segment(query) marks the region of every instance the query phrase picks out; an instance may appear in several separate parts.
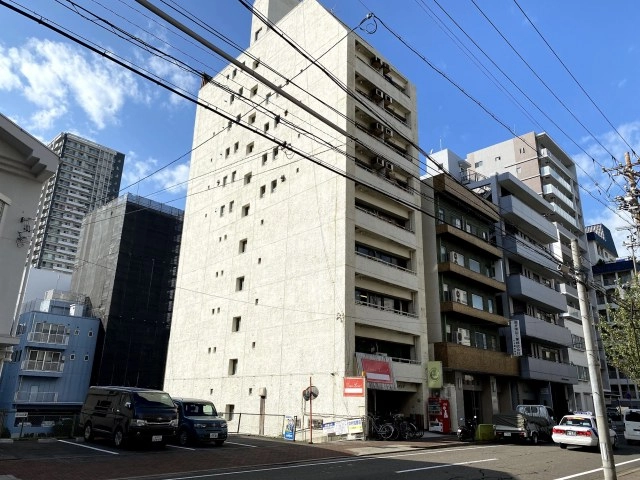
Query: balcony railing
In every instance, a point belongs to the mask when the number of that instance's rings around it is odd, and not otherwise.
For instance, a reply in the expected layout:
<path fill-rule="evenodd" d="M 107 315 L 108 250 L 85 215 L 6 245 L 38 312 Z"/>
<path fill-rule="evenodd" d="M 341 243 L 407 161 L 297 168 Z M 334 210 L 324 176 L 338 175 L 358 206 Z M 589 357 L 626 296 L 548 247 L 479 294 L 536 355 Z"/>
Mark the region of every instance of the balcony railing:
<path fill-rule="evenodd" d="M 357 122 L 355 124 L 356 128 L 360 129 L 369 135 L 370 137 L 375 139 L 389 148 L 411 162 L 413 162 L 413 158 L 407 153 L 409 152 L 404 151 L 393 144 L 384 140 L 384 139 L 374 135 L 368 127 Z"/>
<path fill-rule="evenodd" d="M 411 233 L 415 233 L 416 232 L 412 229 L 408 227 L 402 226 L 378 214 L 377 213 L 362 207 L 356 206 L 356 210 L 358 210 L 375 217 L 382 221 L 383 221 L 403 230 L 405 230 Z"/>
<path fill-rule="evenodd" d="M 378 304 L 356 300 L 356 305 L 360 305 L 380 310 L 388 311 L 395 314 L 408 317 L 418 318 L 418 315 L 416 314 L 404 311 L 392 309 Z"/>
<path fill-rule="evenodd" d="M 355 57 L 364 64 L 370 69 L 376 73 L 384 78 L 387 82 L 391 84 L 399 91 L 409 98 L 410 98 L 405 88 L 397 83 L 398 82 L 393 81 L 392 77 L 385 75 L 371 66 L 368 62 L 358 56 Z"/>
<path fill-rule="evenodd" d="M 56 334 L 37 332 L 30 332 L 27 336 L 28 341 L 39 343 L 45 343 L 63 345 L 68 345 L 69 339 L 69 335 L 63 334 Z"/>
<path fill-rule="evenodd" d="M 46 362 L 40 361 L 24 360 L 21 364 L 21 369 L 25 371 L 34 371 L 47 372 L 62 373 L 64 369 L 64 363 L 60 362 Z"/>
<path fill-rule="evenodd" d="M 14 401 L 17 402 L 40 403 L 53 403 L 57 402 L 58 396 L 58 392 L 39 392 L 21 391 L 17 391 L 14 396 Z"/>
<path fill-rule="evenodd" d="M 375 257 L 359 252 L 355 250 L 356 255 L 366 258 L 372 261 L 380 263 L 388 267 L 397 269 L 398 270 L 409 273 L 409 274 L 416 275 L 416 272 L 407 268 L 403 267 L 387 262 Z"/>
<path fill-rule="evenodd" d="M 396 181 L 392 179 L 379 174 L 378 171 L 372 169 L 358 162 L 355 163 L 358 167 L 363 169 L 374 175 L 378 178 L 410 194 L 415 194 L 414 190 L 408 186 L 401 185 Z"/>

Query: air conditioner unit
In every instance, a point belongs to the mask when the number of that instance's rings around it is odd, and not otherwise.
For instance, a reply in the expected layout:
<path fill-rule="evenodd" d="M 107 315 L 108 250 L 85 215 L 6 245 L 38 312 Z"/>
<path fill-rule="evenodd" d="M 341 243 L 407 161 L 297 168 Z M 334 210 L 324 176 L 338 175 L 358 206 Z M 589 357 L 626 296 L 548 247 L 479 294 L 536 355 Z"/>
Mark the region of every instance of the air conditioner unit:
<path fill-rule="evenodd" d="M 376 122 L 371 125 L 371 128 L 374 133 L 376 133 L 380 134 L 384 133 L 384 126 L 380 123 Z"/>
<path fill-rule="evenodd" d="M 464 256 L 454 251 L 450 251 L 449 254 L 449 258 L 450 262 L 452 262 L 462 266 L 464 266 Z"/>
<path fill-rule="evenodd" d="M 384 62 L 383 61 L 381 65 L 384 73 L 388 73 L 390 71 L 390 67 L 388 63 Z"/>
<path fill-rule="evenodd" d="M 394 167 L 394 164 L 388 161 L 385 164 L 385 168 L 390 171 L 393 171 Z"/>
<path fill-rule="evenodd" d="M 385 135 L 389 137 L 393 137 L 393 131 L 389 128 L 385 128 L 384 133 Z"/>
<path fill-rule="evenodd" d="M 467 292 L 463 290 L 456 288 L 454 289 L 453 290 L 453 301 L 463 304 L 467 305 Z"/>
<path fill-rule="evenodd" d="M 375 169 L 380 169 L 385 167 L 385 161 L 383 158 L 379 157 L 375 157 L 372 161 L 372 167 Z"/>
<path fill-rule="evenodd" d="M 470 346 L 470 333 L 468 329 L 460 328 L 458 328 L 456 332 L 456 342 L 463 345 Z"/>
<path fill-rule="evenodd" d="M 389 95 L 385 94 L 384 97 L 384 103 L 385 105 L 389 105 L 393 103 L 393 100 Z"/>
<path fill-rule="evenodd" d="M 382 62 L 380 58 L 376 56 L 371 59 L 371 66 L 377 69 L 381 67 L 382 66 Z"/>
<path fill-rule="evenodd" d="M 482 239 L 486 241 L 488 240 L 488 233 L 486 231 L 482 231 Z"/>
<path fill-rule="evenodd" d="M 378 101 L 385 98 L 385 95 L 383 91 L 377 88 L 373 90 L 372 95 L 374 99 L 374 100 Z"/>

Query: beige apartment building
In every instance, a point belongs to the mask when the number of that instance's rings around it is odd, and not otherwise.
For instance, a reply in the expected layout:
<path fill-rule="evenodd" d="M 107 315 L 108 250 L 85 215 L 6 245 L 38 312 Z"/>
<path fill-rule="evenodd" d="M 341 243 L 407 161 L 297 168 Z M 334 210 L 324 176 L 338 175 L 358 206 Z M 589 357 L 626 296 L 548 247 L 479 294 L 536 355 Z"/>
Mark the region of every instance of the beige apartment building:
<path fill-rule="evenodd" d="M 415 87 L 378 52 L 314 0 L 295 1 L 257 0 L 253 5 L 330 72 L 337 82 L 283 41 L 274 28 L 253 17 L 250 47 L 212 79 L 205 78 L 198 99 L 227 113 L 227 119 L 200 106 L 196 113 L 192 156 L 164 389 L 172 394 L 212 399 L 233 425 L 258 417 L 257 431 L 276 434 L 281 425 L 269 421 L 270 415 L 297 415 L 300 424 L 310 407 L 301 394 L 312 383 L 319 391 L 313 402 L 314 420 L 364 415 L 365 410 L 381 413 L 400 412 L 424 421 L 427 397 L 427 349 L 420 191 Z M 367 397 L 345 397 L 344 378 L 367 374 Z M 335 129 L 302 107 L 307 106 L 339 127 Z M 279 88 L 271 88 L 249 73 L 258 72 Z M 303 103 L 292 102 L 286 93 Z M 251 429 L 243 422 L 239 430 Z"/>

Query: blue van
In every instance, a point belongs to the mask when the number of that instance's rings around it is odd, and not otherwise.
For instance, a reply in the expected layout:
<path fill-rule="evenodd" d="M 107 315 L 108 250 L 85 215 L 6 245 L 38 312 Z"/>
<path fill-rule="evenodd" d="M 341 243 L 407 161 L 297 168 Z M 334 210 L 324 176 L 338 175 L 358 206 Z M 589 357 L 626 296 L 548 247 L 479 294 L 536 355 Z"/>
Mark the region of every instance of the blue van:
<path fill-rule="evenodd" d="M 213 443 L 218 446 L 222 446 L 228 435 L 227 423 L 225 419 L 219 416 L 214 404 L 208 400 L 174 397 L 173 399 L 178 411 L 179 426 L 177 436 L 177 443 L 183 446 L 192 443 Z"/>

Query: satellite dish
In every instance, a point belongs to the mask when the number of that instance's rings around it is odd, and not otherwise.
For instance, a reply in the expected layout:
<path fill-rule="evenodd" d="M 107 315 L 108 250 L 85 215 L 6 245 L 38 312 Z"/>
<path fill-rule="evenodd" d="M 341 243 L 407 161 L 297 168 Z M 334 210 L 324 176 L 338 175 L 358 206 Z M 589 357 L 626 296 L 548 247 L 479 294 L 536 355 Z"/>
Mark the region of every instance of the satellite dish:
<path fill-rule="evenodd" d="M 302 395 L 304 400 L 306 401 L 316 399 L 319 393 L 318 387 L 314 386 L 310 386 L 303 390 Z"/>

